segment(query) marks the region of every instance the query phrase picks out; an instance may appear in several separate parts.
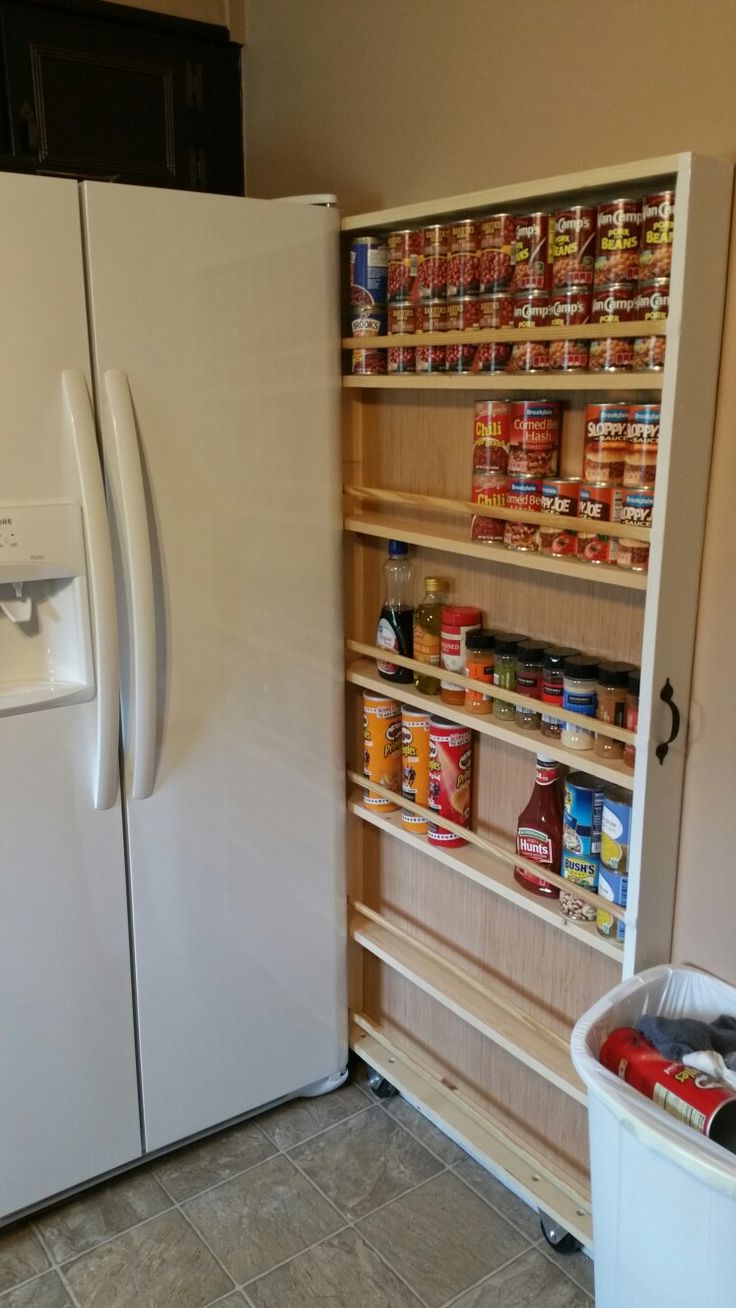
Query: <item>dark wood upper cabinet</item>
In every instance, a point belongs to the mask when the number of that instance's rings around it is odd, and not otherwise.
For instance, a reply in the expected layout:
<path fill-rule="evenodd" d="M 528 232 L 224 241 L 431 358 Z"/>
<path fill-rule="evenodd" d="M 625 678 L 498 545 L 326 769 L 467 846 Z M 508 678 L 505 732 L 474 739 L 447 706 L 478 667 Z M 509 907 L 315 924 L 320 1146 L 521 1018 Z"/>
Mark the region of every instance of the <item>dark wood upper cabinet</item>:
<path fill-rule="evenodd" d="M 91 0 L 75 0 L 62 6 L 30 0 L 0 0 L 0 31 L 3 59 L 2 114 L 0 118 L 0 166 L 47 173 L 234 194 L 243 194 L 242 123 L 240 81 L 240 48 L 229 42 L 225 29 L 153 15 Z"/>

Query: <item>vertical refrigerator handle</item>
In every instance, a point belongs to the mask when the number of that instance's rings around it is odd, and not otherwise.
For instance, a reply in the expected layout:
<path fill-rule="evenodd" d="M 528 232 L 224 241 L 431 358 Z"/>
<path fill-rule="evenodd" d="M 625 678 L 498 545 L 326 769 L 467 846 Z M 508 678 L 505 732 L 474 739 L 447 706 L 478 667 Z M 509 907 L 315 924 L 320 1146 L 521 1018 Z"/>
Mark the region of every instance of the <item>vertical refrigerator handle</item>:
<path fill-rule="evenodd" d="M 96 809 L 109 809 L 115 801 L 118 781 L 119 694 L 118 647 L 114 574 L 105 494 L 92 407 L 85 376 L 81 371 L 67 370 L 62 373 L 62 386 L 70 420 L 81 492 L 87 559 L 87 566 L 92 606 L 97 689 L 97 761 L 93 795 Z"/>
<path fill-rule="evenodd" d="M 104 373 L 104 384 L 112 421 L 113 445 L 119 495 L 121 547 L 126 559 L 130 599 L 129 618 L 132 642 L 132 776 L 130 797 L 141 801 L 152 793 L 154 783 L 156 740 L 156 663 L 155 608 L 151 549 L 145 491 L 135 418 L 127 376 L 121 370 L 109 370 Z"/>

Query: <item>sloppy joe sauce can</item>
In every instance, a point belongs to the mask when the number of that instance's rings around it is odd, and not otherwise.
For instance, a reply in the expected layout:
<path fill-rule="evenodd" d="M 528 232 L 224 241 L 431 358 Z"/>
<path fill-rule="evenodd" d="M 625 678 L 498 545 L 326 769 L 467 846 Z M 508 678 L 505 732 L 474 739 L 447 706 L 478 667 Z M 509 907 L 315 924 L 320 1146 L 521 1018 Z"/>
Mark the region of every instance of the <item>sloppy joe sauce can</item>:
<path fill-rule="evenodd" d="M 419 295 L 418 277 L 423 245 L 423 233 L 421 229 L 403 229 L 389 232 L 387 237 L 388 253 L 388 276 L 387 281 L 389 301 L 415 300 Z"/>
<path fill-rule="evenodd" d="M 587 519 L 593 527 L 605 526 L 605 522 L 620 522 L 622 506 L 622 490 L 617 484 L 600 483 L 582 483 L 579 496 L 578 517 Z M 616 563 L 617 547 L 617 540 L 600 531 L 591 530 L 590 532 L 580 530 L 578 536 L 578 557 L 595 564 Z"/>
<path fill-rule="evenodd" d="M 473 434 L 473 474 L 481 472 L 507 472 L 512 410 L 511 401 L 503 399 L 479 401 L 475 404 Z"/>
<path fill-rule="evenodd" d="M 470 822 L 472 770 L 472 734 L 470 729 L 433 717 L 430 723 L 429 766 L 429 806 L 440 818 L 444 817 L 463 827 L 468 827 Z M 428 841 L 447 847 L 458 847 L 467 843 L 464 839 L 445 829 L 437 823 L 429 823 Z"/>
<path fill-rule="evenodd" d="M 580 478 L 563 479 L 544 480 L 541 490 L 541 513 L 557 517 L 577 517 Z M 543 523 L 539 527 L 540 552 L 545 555 L 558 557 L 575 555 L 577 551 L 577 532 L 555 524 L 547 526 Z"/>
<path fill-rule="evenodd" d="M 667 190 L 645 198 L 642 208 L 642 227 L 638 261 L 638 274 L 640 281 L 645 282 L 657 278 L 669 278 L 671 269 L 671 258 L 674 223 L 675 191 Z"/>
<path fill-rule="evenodd" d="M 548 212 L 538 212 L 516 217 L 512 261 L 513 267 L 511 284 L 513 291 L 546 290 L 551 286 L 550 243 L 549 237 L 551 218 Z"/>
<path fill-rule="evenodd" d="M 497 213 L 482 219 L 479 224 L 479 240 L 480 244 L 479 265 L 479 281 L 481 291 L 489 291 L 506 288 L 510 285 L 512 274 L 512 254 L 515 235 L 516 218 L 512 215 L 507 213 Z"/>
<path fill-rule="evenodd" d="M 401 709 L 399 703 L 389 698 L 363 691 L 363 774 L 367 779 L 397 793 L 401 787 L 401 750 L 402 742 Z M 364 791 L 363 804 L 374 811 L 394 811 L 399 806 L 379 796 Z"/>
<path fill-rule="evenodd" d="M 595 286 L 602 286 L 623 282 L 636 282 L 639 277 L 639 245 L 642 220 L 642 205 L 640 200 L 626 196 L 598 206 L 597 230 L 595 252 Z"/>
<path fill-rule="evenodd" d="M 370 235 L 361 235 L 352 239 L 350 250 L 350 302 L 352 306 L 368 304 L 385 304 L 387 297 L 388 248 L 384 238 Z"/>
<path fill-rule="evenodd" d="M 644 486 L 636 489 L 624 489 L 621 521 L 632 526 L 650 528 L 652 523 L 654 497 L 653 488 Z M 649 542 L 623 538 L 619 540 L 616 562 L 618 567 L 633 571 L 644 572 L 648 570 L 650 547 Z"/>
<path fill-rule="evenodd" d="M 587 405 L 585 415 L 583 478 L 590 482 L 607 482 L 613 484 L 621 484 L 623 480 L 626 451 L 628 447 L 630 424 L 630 410 L 628 405 L 615 403 L 598 403 Z"/>
<path fill-rule="evenodd" d="M 402 734 L 402 776 L 401 789 L 403 797 L 419 805 L 428 807 L 429 787 L 429 756 L 430 714 L 403 706 L 401 710 Z M 401 821 L 403 826 L 416 834 L 425 834 L 429 825 L 425 818 L 402 810 Z"/>
<path fill-rule="evenodd" d="M 732 1151 L 736 1150 L 736 1093 L 722 1081 L 713 1079 L 708 1074 L 669 1059 L 660 1054 L 644 1036 L 633 1028 L 618 1028 L 609 1034 L 601 1047 L 599 1058 L 601 1064 L 633 1088 L 657 1104 L 667 1113 L 719 1144 Z"/>
<path fill-rule="evenodd" d="M 659 440 L 661 408 L 659 404 L 629 405 L 623 473 L 623 483 L 625 487 L 636 487 L 653 486 L 655 482 L 658 445 Z"/>
<path fill-rule="evenodd" d="M 593 287 L 596 234 L 596 209 L 591 207 L 575 206 L 555 212 L 553 220 L 552 257 L 552 280 L 555 288 L 574 287 Z"/>
<path fill-rule="evenodd" d="M 538 400 L 523 401 L 511 401 L 511 420 L 509 433 L 508 470 L 511 475 L 531 475 L 539 477 L 555 476 L 557 469 L 560 434 L 560 402 L 547 400 Z"/>
<path fill-rule="evenodd" d="M 566 778 L 564 795 L 561 875 L 575 885 L 595 890 L 598 883 L 602 814 L 604 799 L 603 788 L 597 779 L 581 772 L 573 772 Z M 560 908 L 563 914 L 581 920 L 595 920 L 596 907 L 576 897 L 573 890 L 560 892 Z"/>

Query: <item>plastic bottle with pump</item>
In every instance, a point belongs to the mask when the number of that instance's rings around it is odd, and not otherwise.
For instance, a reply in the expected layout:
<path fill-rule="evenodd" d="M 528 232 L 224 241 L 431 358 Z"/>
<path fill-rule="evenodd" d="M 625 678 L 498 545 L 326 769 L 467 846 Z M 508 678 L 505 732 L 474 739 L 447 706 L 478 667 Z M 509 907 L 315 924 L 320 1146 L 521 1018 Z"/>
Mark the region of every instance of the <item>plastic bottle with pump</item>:
<path fill-rule="evenodd" d="M 383 649 L 411 658 L 413 649 L 413 625 L 414 611 L 411 599 L 412 575 L 406 542 L 390 540 L 388 544 L 388 556 L 384 563 L 384 600 L 377 627 L 376 644 Z M 412 671 L 387 661 L 377 661 L 377 669 L 382 679 L 398 683 L 411 683 L 413 679 Z"/>

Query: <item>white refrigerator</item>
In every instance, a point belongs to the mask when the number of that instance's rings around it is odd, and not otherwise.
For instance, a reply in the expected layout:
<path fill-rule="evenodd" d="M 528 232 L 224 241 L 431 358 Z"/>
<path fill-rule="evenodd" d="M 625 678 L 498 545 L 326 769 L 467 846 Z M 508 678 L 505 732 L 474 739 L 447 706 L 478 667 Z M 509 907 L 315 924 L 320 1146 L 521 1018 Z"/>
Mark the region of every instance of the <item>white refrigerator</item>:
<path fill-rule="evenodd" d="M 339 474 L 338 242 L 335 212 L 289 204 L 0 173 L 0 760 L 0 1221 L 128 1163 L 304 1089 L 317 1094 L 340 1082 L 347 1058 L 344 904 L 344 795 Z"/>

